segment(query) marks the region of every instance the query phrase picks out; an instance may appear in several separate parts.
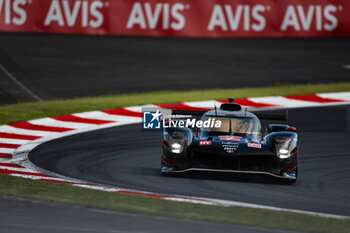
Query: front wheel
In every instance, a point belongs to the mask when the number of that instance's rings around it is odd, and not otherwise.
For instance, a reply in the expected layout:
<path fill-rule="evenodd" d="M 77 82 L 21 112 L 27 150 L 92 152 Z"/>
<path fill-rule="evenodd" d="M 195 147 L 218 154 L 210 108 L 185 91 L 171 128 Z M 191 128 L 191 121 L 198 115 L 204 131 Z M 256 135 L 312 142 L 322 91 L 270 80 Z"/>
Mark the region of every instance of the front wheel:
<path fill-rule="evenodd" d="M 160 170 L 163 176 L 169 176 L 171 175 L 173 170 L 174 170 L 174 166 L 165 163 L 163 157 L 161 160 L 161 166 Z"/>
<path fill-rule="evenodd" d="M 283 172 L 283 176 L 286 178 L 286 182 L 289 183 L 295 184 L 297 180 L 298 174 L 298 167 L 296 166 L 293 170 L 289 171 L 287 171 Z"/>

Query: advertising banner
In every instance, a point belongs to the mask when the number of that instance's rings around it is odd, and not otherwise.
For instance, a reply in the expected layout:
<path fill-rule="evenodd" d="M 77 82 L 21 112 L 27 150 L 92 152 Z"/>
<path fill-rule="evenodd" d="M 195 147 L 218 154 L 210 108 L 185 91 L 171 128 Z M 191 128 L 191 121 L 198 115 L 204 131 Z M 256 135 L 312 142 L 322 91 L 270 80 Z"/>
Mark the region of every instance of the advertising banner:
<path fill-rule="evenodd" d="M 0 0 L 0 31 L 17 32 L 33 32 L 56 33 L 84 34 L 119 35 L 152 36 L 203 37 L 346 37 L 350 36 L 350 1 L 346 0 L 143 0 Z"/>

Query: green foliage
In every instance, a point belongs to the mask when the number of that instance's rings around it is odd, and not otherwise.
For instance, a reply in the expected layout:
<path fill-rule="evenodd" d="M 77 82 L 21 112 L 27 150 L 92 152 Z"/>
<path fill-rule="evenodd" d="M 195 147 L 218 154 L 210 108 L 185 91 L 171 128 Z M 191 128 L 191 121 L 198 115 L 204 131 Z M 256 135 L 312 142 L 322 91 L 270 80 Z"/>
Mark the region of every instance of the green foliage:
<path fill-rule="evenodd" d="M 210 100 L 217 99 L 225 99 L 232 96 L 236 98 L 258 97 L 267 96 L 290 95 L 297 95 L 330 92 L 350 91 L 350 82 L 348 83 L 322 84 L 292 85 L 280 85 L 272 87 L 256 88 L 221 89 L 182 91 L 167 91 L 144 93 L 139 93 L 120 95 L 110 95 L 98 97 L 87 97 L 68 100 L 52 100 L 43 102 L 23 103 L 0 106 L 0 124 L 7 124 L 12 123 L 49 116 L 55 116 L 87 111 L 109 109 L 148 104 L 161 104 L 188 101 Z"/>

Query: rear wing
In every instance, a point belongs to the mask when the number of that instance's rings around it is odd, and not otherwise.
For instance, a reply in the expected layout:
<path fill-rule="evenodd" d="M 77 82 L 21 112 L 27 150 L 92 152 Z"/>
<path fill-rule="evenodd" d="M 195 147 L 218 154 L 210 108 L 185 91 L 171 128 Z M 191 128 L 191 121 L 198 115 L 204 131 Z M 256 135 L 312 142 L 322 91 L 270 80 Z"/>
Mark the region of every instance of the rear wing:
<path fill-rule="evenodd" d="M 257 113 L 253 113 L 261 120 L 269 120 L 284 121 L 288 122 L 288 113 L 284 115 L 267 114 Z"/>
<path fill-rule="evenodd" d="M 261 120 L 269 120 L 284 121 L 288 122 L 288 112 L 285 114 L 279 114 L 281 115 L 273 114 L 268 114 L 257 112 L 256 113 L 252 112 L 253 113 Z M 174 108 L 171 112 L 171 115 L 191 116 L 196 117 L 200 117 L 208 111 L 197 111 L 179 110 L 174 110 Z"/>
<path fill-rule="evenodd" d="M 206 113 L 208 111 L 196 111 L 180 110 L 176 110 L 172 109 L 171 114 L 172 115 L 177 115 L 192 116 L 199 117 Z"/>

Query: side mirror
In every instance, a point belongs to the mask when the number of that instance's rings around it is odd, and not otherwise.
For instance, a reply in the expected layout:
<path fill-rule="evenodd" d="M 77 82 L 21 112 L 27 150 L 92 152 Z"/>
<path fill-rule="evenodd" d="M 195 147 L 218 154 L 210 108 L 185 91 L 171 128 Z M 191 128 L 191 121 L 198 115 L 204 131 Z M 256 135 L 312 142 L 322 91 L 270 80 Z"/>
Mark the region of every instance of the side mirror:
<path fill-rule="evenodd" d="M 295 127 L 291 126 L 290 126 L 284 130 L 288 131 L 297 132 L 297 129 Z"/>

